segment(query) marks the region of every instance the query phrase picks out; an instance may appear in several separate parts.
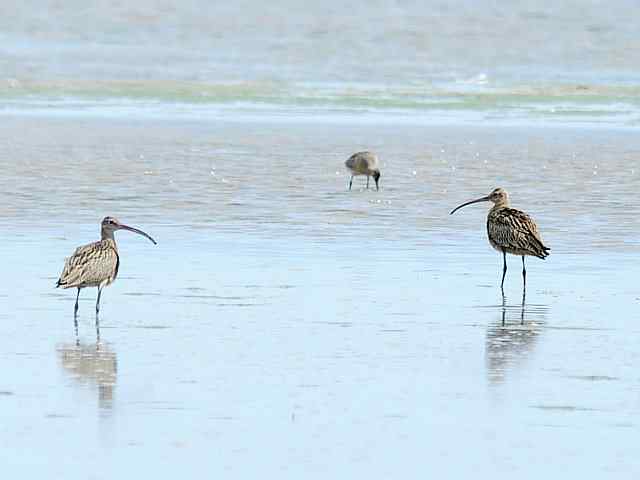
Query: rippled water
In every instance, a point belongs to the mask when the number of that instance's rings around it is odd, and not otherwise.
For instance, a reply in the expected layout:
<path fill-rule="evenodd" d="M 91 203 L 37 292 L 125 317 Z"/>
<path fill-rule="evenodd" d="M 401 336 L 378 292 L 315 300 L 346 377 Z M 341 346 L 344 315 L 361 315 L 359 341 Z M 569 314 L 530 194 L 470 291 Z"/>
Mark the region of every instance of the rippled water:
<path fill-rule="evenodd" d="M 312 5 L 286 0 L 265 4 L 250 0 L 215 4 L 202 0 L 186 0 L 175 6 L 164 1 L 98 2 L 32 0 L 9 5 L 0 21 L 0 107 L 3 111 L 72 114 L 78 109 L 101 115 L 136 115 L 141 109 L 159 116 L 220 117 L 243 111 L 250 115 L 272 112 L 313 116 L 337 113 L 355 115 L 365 112 L 400 121 L 407 116 L 432 121 L 523 123 L 566 122 L 636 126 L 640 123 L 639 79 L 640 45 L 637 33 L 640 12 L 632 0 L 543 2 L 513 1 L 508 6 L 486 1 L 352 1 L 348 9 L 334 0 Z"/>
<path fill-rule="evenodd" d="M 135 473 L 164 477 L 209 471 L 236 478 L 278 475 L 287 477 L 422 476 L 426 472 L 455 476 L 485 475 L 533 478 L 560 467 L 588 478 L 637 472 L 637 312 L 638 207 L 635 201 L 640 143 L 635 132 L 600 128 L 438 127 L 284 122 L 189 122 L 3 117 L 0 149 L 1 241 L 5 252 L 0 337 L 2 428 L 0 436 L 10 471 L 70 478 L 129 476 Z M 53 289 L 64 259 L 77 245 L 97 239 L 100 218 L 108 214 L 146 230 L 159 241 L 157 246 L 126 232 L 117 233 L 122 262 L 118 281 L 104 291 L 98 343 L 94 322 L 95 291 L 82 291 L 78 338 L 73 329 L 73 292 Z M 451 208 L 498 185 L 510 190 L 513 204 L 532 213 L 553 253 L 546 261 L 528 260 L 528 293 L 522 305 L 520 261 L 511 256 L 503 300 L 498 287 L 502 261 L 485 239 L 486 206 L 476 205 L 449 216 Z M 362 178 L 350 193 L 342 163 L 351 152 L 366 147 L 378 152 L 382 162 L 381 191 L 365 190 Z"/>

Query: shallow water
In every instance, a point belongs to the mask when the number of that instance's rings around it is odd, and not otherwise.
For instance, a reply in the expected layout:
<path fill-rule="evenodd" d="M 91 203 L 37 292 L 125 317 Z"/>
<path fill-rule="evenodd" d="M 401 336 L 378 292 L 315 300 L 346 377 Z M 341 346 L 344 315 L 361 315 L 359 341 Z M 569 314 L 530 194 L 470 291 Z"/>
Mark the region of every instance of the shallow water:
<path fill-rule="evenodd" d="M 637 391 L 638 327 L 637 256 L 639 252 L 637 190 L 640 143 L 634 130 L 568 127 L 374 125 L 370 121 L 337 123 L 276 120 L 223 122 L 146 119 L 104 119 L 81 115 L 76 118 L 4 116 L 0 128 L 0 241 L 5 252 L 0 339 L 2 425 L 0 431 L 5 470 L 28 477 L 101 478 L 140 475 L 162 478 L 206 472 L 237 478 L 278 475 L 285 478 L 423 477 L 425 473 L 451 477 L 535 478 L 560 469 L 585 478 L 627 478 L 640 471 L 636 433 L 640 419 Z M 109 213 L 157 238 L 158 246 L 124 231 L 117 234 L 122 260 L 119 279 L 104 291 L 98 342 L 93 311 L 96 291 L 82 291 L 78 335 L 73 327 L 73 292 L 53 289 L 64 260 L 76 246 L 97 239 L 100 218 Z M 531 213 L 553 253 L 546 261 L 528 259 L 528 292 L 522 306 L 520 260 L 510 256 L 504 300 L 498 287 L 502 261 L 485 239 L 486 206 L 475 204 L 449 217 L 451 208 L 499 185 L 510 191 L 513 205 Z M 360 177 L 350 193 L 342 163 L 351 152 L 366 147 L 378 152 L 382 162 L 381 191 L 366 190 Z"/>

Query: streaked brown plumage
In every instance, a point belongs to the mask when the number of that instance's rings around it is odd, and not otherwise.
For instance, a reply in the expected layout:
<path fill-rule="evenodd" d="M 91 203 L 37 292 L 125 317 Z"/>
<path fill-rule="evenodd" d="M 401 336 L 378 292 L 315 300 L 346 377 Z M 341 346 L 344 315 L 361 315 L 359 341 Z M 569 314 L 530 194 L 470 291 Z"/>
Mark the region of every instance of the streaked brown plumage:
<path fill-rule="evenodd" d="M 489 241 L 493 248 L 503 253 L 503 273 L 501 287 L 502 289 L 507 268 L 506 257 L 507 253 L 521 256 L 523 264 L 523 281 L 526 288 L 526 279 L 525 256 L 533 256 L 544 259 L 548 256 L 550 248 L 546 247 L 541 238 L 536 224 L 530 216 L 519 210 L 511 208 L 507 192 L 501 188 L 496 188 L 489 195 L 465 203 L 455 208 L 451 214 L 464 206 L 479 202 L 488 201 L 495 203 L 487 215 L 487 230 Z"/>
<path fill-rule="evenodd" d="M 378 191 L 379 187 L 379 182 L 380 174 L 378 158 L 374 153 L 367 151 L 361 151 L 363 152 L 358 152 L 352 155 L 346 160 L 345 165 L 350 171 L 351 175 L 349 185 L 349 190 L 351 190 L 354 175 L 367 175 L 367 182 L 366 187 L 369 188 L 369 177 L 373 176 Z"/>
<path fill-rule="evenodd" d="M 78 248 L 71 257 L 66 259 L 63 271 L 55 287 L 70 288 L 78 288 L 74 312 L 77 314 L 80 289 L 88 287 L 98 287 L 98 293 L 96 305 L 96 315 L 99 311 L 99 307 L 101 292 L 104 287 L 114 282 L 117 276 L 120 262 L 114 235 L 115 230 L 127 230 L 145 236 L 156 245 L 155 240 L 141 230 L 122 224 L 113 217 L 105 217 L 101 224 L 101 240 Z"/>
<path fill-rule="evenodd" d="M 64 269 L 58 281 L 57 287 L 69 288 L 74 287 L 80 288 L 105 286 L 111 284 L 117 276 L 119 264 L 119 256 L 117 250 L 117 245 L 113 239 L 107 238 L 100 241 L 96 242 L 77 248 L 73 255 L 66 260 Z"/>
<path fill-rule="evenodd" d="M 487 227 L 488 237 L 491 244 L 496 250 L 520 256 L 527 255 L 545 259 L 549 254 L 548 252 L 549 248 L 545 247 L 540 236 L 535 222 L 525 213 L 519 210 L 507 207 L 500 207 L 496 205 L 490 211 L 487 217 Z"/>

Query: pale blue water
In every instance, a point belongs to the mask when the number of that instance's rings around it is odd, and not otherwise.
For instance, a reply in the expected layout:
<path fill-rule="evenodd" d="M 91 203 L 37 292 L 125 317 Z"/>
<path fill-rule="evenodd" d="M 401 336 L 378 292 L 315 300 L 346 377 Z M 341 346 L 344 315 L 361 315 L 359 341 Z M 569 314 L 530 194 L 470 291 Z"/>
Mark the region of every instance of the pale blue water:
<path fill-rule="evenodd" d="M 68 114 L 79 111 L 119 116 L 144 115 L 207 117 L 228 117 L 243 111 L 256 115 L 373 115 L 377 118 L 447 121 L 514 123 L 570 123 L 638 126 L 640 119 L 639 84 L 640 45 L 637 33 L 640 15 L 633 1 L 597 2 L 512 2 L 506 6 L 484 1 L 425 2 L 357 1 L 346 7 L 334 1 L 308 6 L 285 0 L 266 4 L 249 0 L 219 5 L 201 0 L 189 0 L 175 6 L 154 0 L 125 3 L 101 2 L 91 5 L 74 0 L 61 3 L 41 0 L 8 5 L 0 21 L 0 97 L 4 111 Z"/>
<path fill-rule="evenodd" d="M 1 154 L 4 176 L 0 241 L 6 254 L 0 295 L 6 305 L 0 325 L 2 427 L 0 433 L 5 470 L 27 477 L 102 478 L 141 475 L 163 478 L 207 472 L 233 478 L 282 476 L 287 478 L 420 477 L 427 475 L 536 478 L 561 469 L 573 476 L 627 478 L 640 470 L 635 434 L 640 413 L 637 403 L 637 256 L 639 245 L 635 191 L 639 144 L 634 131 L 499 127 L 426 127 L 312 124 L 121 121 L 5 117 Z M 547 260 L 529 259 L 527 301 L 522 309 L 519 259 L 510 257 L 504 306 L 499 290 L 500 258 L 488 245 L 483 228 L 487 209 L 479 204 L 449 217 L 450 208 L 499 184 L 511 191 L 514 205 L 532 213 L 553 253 Z M 82 291 L 78 339 L 73 329 L 73 292 L 53 289 L 64 259 L 77 245 L 97 239 L 99 219 L 107 213 L 146 230 L 158 240 L 157 246 L 125 232 L 117 235 L 123 259 L 119 279 L 103 293 L 99 344 L 96 340 L 93 311 L 95 291 Z M 382 190 L 346 192 L 347 176 L 341 165 L 348 152 L 368 139 L 383 161 Z"/>
<path fill-rule="evenodd" d="M 30 2 L 9 6 L 0 18 L 0 232 L 4 280 L 0 284 L 0 456 L 4 474 L 14 478 L 217 477 L 230 478 L 532 478 L 564 474 L 572 478 L 633 478 L 640 473 L 638 374 L 639 171 L 637 10 L 632 2 L 578 2 L 496 5 L 490 2 L 356 2 L 347 10 L 337 2 L 303 6 L 290 2 L 213 5 L 195 0 L 173 5 L 147 0 L 135 4 Z M 553 254 L 546 260 L 528 259 L 528 291 L 523 305 L 519 258 L 510 258 L 504 299 L 500 293 L 501 257 L 488 246 L 485 231 L 486 205 L 476 205 L 449 216 L 450 209 L 499 185 L 510 192 L 513 205 L 532 214 Z M 73 325 L 74 292 L 53 288 L 66 258 L 76 246 L 96 240 L 105 214 L 149 232 L 159 244 L 122 232 L 117 234 L 122 263 L 118 280 L 104 291 L 98 338 L 93 313 L 96 291 L 82 291 L 78 334 Z M 344 159 L 362 148 L 377 151 L 382 163 L 381 191 L 364 190 L 361 178 L 348 193 Z"/>

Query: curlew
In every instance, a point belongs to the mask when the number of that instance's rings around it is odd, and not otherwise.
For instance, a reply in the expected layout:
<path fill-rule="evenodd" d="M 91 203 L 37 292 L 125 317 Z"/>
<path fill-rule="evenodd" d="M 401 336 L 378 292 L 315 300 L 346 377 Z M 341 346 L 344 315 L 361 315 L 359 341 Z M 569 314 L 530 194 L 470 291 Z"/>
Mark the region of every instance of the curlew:
<path fill-rule="evenodd" d="M 77 295 L 73 315 L 77 315 L 80 290 L 87 287 L 98 287 L 96 306 L 96 316 L 99 312 L 101 292 L 104 287 L 114 282 L 118 273 L 120 261 L 114 234 L 118 230 L 127 230 L 146 237 L 156 245 L 155 240 L 146 233 L 138 229 L 122 224 L 116 219 L 112 217 L 105 217 L 101 224 L 101 240 L 77 248 L 71 257 L 66 259 L 63 271 L 55 287 L 70 288 L 77 288 Z"/>
<path fill-rule="evenodd" d="M 369 178 L 373 176 L 376 186 L 377 191 L 379 188 L 379 182 L 380 174 L 378 158 L 374 153 L 368 151 L 358 152 L 352 155 L 346 160 L 345 165 L 350 171 L 351 175 L 349 183 L 349 190 L 351 190 L 354 175 L 367 175 L 367 182 L 366 187 L 369 188 Z"/>
<path fill-rule="evenodd" d="M 526 291 L 526 277 L 525 256 L 534 256 L 544 260 L 548 255 L 550 248 L 546 247 L 541 238 L 536 224 L 530 216 L 519 210 L 511 208 L 507 192 L 501 188 L 496 188 L 489 195 L 461 204 L 449 213 L 452 214 L 462 207 L 475 203 L 489 201 L 494 204 L 487 216 L 487 231 L 489 241 L 492 247 L 503 253 L 503 272 L 501 284 L 502 290 L 507 270 L 506 253 L 521 256 L 523 268 L 522 272 L 523 278 L 523 287 Z"/>

